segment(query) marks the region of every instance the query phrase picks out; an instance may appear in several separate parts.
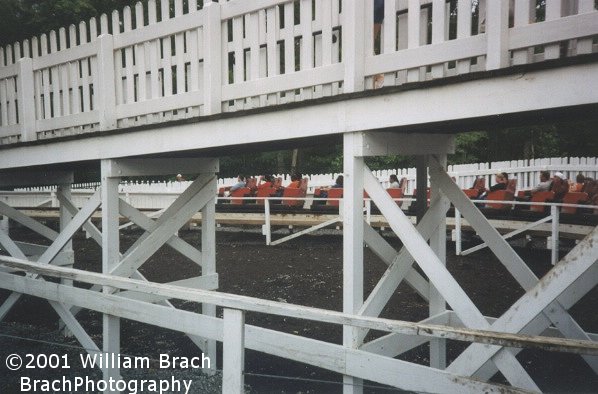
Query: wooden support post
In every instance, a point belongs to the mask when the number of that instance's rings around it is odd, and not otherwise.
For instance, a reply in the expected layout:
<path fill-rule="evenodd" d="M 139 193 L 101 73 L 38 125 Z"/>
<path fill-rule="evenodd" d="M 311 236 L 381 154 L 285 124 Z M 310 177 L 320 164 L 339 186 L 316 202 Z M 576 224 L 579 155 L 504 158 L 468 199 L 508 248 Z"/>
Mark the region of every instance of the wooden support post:
<path fill-rule="evenodd" d="M 487 45 L 486 66 L 487 70 L 492 70 L 506 67 L 509 65 L 508 34 L 509 0 L 493 0 L 487 2 L 486 23 Z M 481 13 L 479 18 L 482 18 Z"/>
<path fill-rule="evenodd" d="M 364 270 L 363 263 L 364 225 L 363 214 L 363 183 L 364 161 L 363 157 L 355 157 L 355 148 L 359 140 L 358 133 L 345 133 L 344 138 L 344 173 L 343 218 L 343 312 L 357 314 L 363 303 L 363 274 Z M 353 349 L 359 348 L 359 334 L 360 330 L 349 326 L 343 326 L 343 346 Z M 346 394 L 350 393 L 354 394 L 362 392 L 360 380 L 345 375 L 343 391 Z"/>
<path fill-rule="evenodd" d="M 349 1 L 343 2 L 342 47 L 343 49 L 342 54 L 345 71 L 345 77 L 343 87 L 344 93 L 356 92 L 364 90 L 365 84 L 364 78 L 365 68 L 365 41 L 366 37 L 364 13 L 365 13 L 365 1 Z"/>
<path fill-rule="evenodd" d="M 108 176 L 110 160 L 102 160 L 101 165 L 101 189 L 102 211 L 102 273 L 109 274 L 118 264 L 120 259 L 119 226 L 119 196 L 118 192 L 119 178 Z M 103 352 L 119 355 L 120 351 L 120 318 L 107 314 L 103 314 Z M 103 368 L 103 377 L 106 381 L 111 378 L 118 379 L 120 375 L 119 368 Z M 105 286 L 102 292 L 110 294 L 112 291 L 110 287 Z"/>
<path fill-rule="evenodd" d="M 446 222 L 446 211 L 441 210 L 434 219 L 438 225 L 432 235 L 430 240 L 430 244 L 442 264 L 446 266 L 446 233 L 447 229 Z M 435 368 L 442 369 L 446 368 L 446 339 L 434 339 L 430 341 L 430 366 Z M 432 282 L 430 285 L 429 306 L 429 317 L 438 315 L 446 311 L 446 302 Z M 438 184 L 431 182 L 431 197 L 440 199 L 444 202 L 448 204 L 447 200 L 442 193 Z M 446 168 L 447 159 L 446 155 L 438 155 L 438 161 Z"/>
<path fill-rule="evenodd" d="M 428 178 L 427 169 L 427 161 L 425 156 L 419 155 L 416 159 L 416 187 L 417 191 L 416 196 L 416 204 L 417 212 L 416 210 L 417 222 L 419 223 L 424 215 L 427 209 L 428 204 L 427 199 Z"/>
<path fill-rule="evenodd" d="M 203 67 L 204 111 L 204 115 L 210 115 L 220 113 L 222 109 L 221 99 L 222 95 L 222 56 L 228 56 L 227 51 L 223 55 L 221 47 L 222 35 L 221 7 L 219 3 L 210 1 L 204 4 L 203 10 L 204 14 L 203 35 L 204 60 Z M 224 78 L 228 78 L 227 74 Z"/>
<path fill-rule="evenodd" d="M 224 309 L 223 314 L 223 372 L 222 393 L 244 393 L 244 359 L 245 337 L 245 331 L 244 312 L 240 310 L 228 309 Z"/>
<path fill-rule="evenodd" d="M 216 197 L 213 197 L 201 210 L 202 215 L 201 230 L 201 240 L 202 276 L 216 275 L 216 241 L 215 237 L 216 227 L 215 213 Z M 206 353 L 210 360 L 211 369 L 216 370 L 217 358 L 216 341 L 207 339 L 206 348 L 202 350 Z M 216 306 L 212 304 L 204 304 L 202 306 L 202 313 L 208 316 L 216 317 Z M 217 179 L 215 178 L 211 181 L 214 185 L 213 188 L 217 189 Z"/>
<path fill-rule="evenodd" d="M 552 224 L 551 229 L 551 238 L 552 242 L 551 249 L 551 264 L 554 265 L 558 262 L 559 258 L 559 230 L 560 220 L 558 207 L 552 204 L 551 209 Z"/>
<path fill-rule="evenodd" d="M 18 110 L 19 122 L 21 125 L 21 141 L 31 141 L 36 139 L 36 125 L 35 112 L 34 89 L 33 67 L 31 58 L 23 58 L 18 61 L 17 89 L 18 101 Z"/>
<path fill-rule="evenodd" d="M 94 90 L 97 95 L 97 99 L 94 103 L 97 107 L 99 115 L 99 126 L 100 130 L 109 130 L 117 128 L 116 109 L 116 98 L 115 75 L 114 46 L 113 35 L 105 34 L 98 37 L 98 53 L 97 58 L 98 76 L 98 87 Z"/>
<path fill-rule="evenodd" d="M 60 231 L 63 231 L 66 227 L 68 223 L 72 220 L 73 216 L 67 208 L 62 204 L 60 204 Z M 69 262 L 68 266 L 73 268 L 74 260 L 74 253 L 71 240 L 64 247 L 61 252 Z M 62 184 L 58 186 L 57 194 L 63 198 L 69 200 L 71 199 L 71 184 Z M 72 280 L 62 279 L 61 283 L 72 286 L 73 282 Z M 65 328 L 64 324 L 59 320 L 59 329 Z M 63 330 L 65 336 L 70 336 L 70 332 L 67 330 Z"/>

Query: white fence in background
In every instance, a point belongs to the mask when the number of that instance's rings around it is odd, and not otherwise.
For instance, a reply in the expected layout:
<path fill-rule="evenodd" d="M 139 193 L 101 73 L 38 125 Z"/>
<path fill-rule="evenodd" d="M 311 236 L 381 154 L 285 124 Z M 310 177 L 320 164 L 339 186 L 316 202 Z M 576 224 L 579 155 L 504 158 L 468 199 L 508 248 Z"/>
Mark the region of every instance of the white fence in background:
<path fill-rule="evenodd" d="M 453 165 L 448 168 L 449 174 L 455 177 L 458 185 L 462 188 L 471 188 L 476 177 L 485 177 L 487 186 L 494 183 L 493 175 L 498 172 L 507 172 L 511 178 L 517 177 L 517 190 L 528 190 L 534 187 L 539 181 L 539 175 L 541 171 L 548 170 L 553 174 L 557 171 L 563 172 L 568 179 L 574 179 L 579 172 L 588 177 L 598 180 L 598 157 L 547 158 Z M 151 209 L 161 209 L 173 202 L 180 193 L 188 187 L 190 181 L 174 182 L 129 182 L 123 183 L 119 186 L 122 197 L 128 202 L 138 208 Z M 0 200 L 14 207 L 58 206 L 54 191 L 55 187 L 36 187 L 0 192 Z M 389 174 L 396 174 L 399 179 L 405 177 L 408 181 L 406 194 L 412 194 L 415 187 L 416 168 L 377 170 L 373 172 L 384 186 L 388 185 Z M 81 206 L 90 195 L 100 184 L 95 183 L 73 184 L 73 200 L 77 206 Z M 309 179 L 309 194 L 317 187 L 332 185 L 339 173 L 303 175 Z M 222 178 L 218 180 L 218 187 L 229 186 L 236 183 L 236 178 Z M 290 174 L 274 175 L 283 178 L 283 186 L 290 184 Z"/>
<path fill-rule="evenodd" d="M 379 50 L 375 49 L 372 0 L 320 0 L 206 1 L 200 10 L 196 0 L 150 0 L 108 15 L 0 48 L 0 143 L 10 143 L 133 126 L 295 102 L 372 89 L 374 76 L 383 75 L 385 87 L 571 56 L 597 52 L 598 16 L 594 0 L 552 0 L 537 8 L 535 0 L 402 0 L 386 1 Z"/>

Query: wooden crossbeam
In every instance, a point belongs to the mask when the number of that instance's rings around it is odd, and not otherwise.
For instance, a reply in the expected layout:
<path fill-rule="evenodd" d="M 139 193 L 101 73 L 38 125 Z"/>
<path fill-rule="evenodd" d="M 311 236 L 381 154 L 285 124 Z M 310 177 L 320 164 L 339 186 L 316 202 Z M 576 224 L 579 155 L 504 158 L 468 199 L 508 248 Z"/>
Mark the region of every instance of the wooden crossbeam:
<path fill-rule="evenodd" d="M 598 260 L 598 249 L 594 245 L 598 240 L 598 226 L 596 229 L 581 242 L 550 271 L 544 276 L 540 282 L 517 301 L 512 307 L 493 323 L 491 327 L 506 332 L 518 333 L 522 330 L 550 305 L 562 293 L 566 290 L 580 277 L 586 274 Z M 501 347 L 495 346 L 484 347 L 472 346 L 464 352 L 449 366 L 448 370 L 467 375 L 472 375 L 488 360 L 501 352 L 506 352 Z M 585 331 L 583 337 L 591 340 Z"/>
<path fill-rule="evenodd" d="M 441 393 L 461 392 L 466 393 L 528 393 L 527 391 L 465 378 L 443 371 L 354 349 L 348 349 L 343 346 L 248 325 L 245 325 L 246 348 L 286 358 L 290 358 L 303 363 L 412 391 L 429 391 L 432 386 Z M 223 329 L 222 320 L 204 315 L 123 298 L 116 295 L 95 292 L 70 286 L 44 283 L 34 279 L 8 274 L 0 273 L 0 282 L 4 288 L 93 310 L 181 332 L 185 332 L 215 340 L 223 341 Z M 202 297 L 198 302 L 210 302 L 224 306 L 230 303 L 222 300 L 235 298 L 239 300 L 245 298 L 247 302 L 238 304 L 235 300 L 233 309 L 248 306 L 270 303 L 288 311 L 294 310 L 296 315 L 301 312 L 287 304 L 240 296 L 199 290 L 179 289 L 186 292 L 214 294 L 210 297 Z M 48 274 L 57 270 L 65 270 L 61 276 L 70 276 L 67 271 L 78 271 L 82 276 L 93 275 L 96 279 L 91 283 L 101 284 L 108 283 L 124 285 L 129 279 L 58 267 L 49 268 L 38 265 L 35 269 L 33 265 L 21 268 L 37 270 L 42 269 Z M 134 286 L 157 289 L 156 284 L 148 284 L 136 280 Z M 350 323 L 348 315 L 342 319 L 334 319 L 336 323 Z M 15 259 L 1 258 L 2 264 L 12 260 L 9 265 L 14 267 Z M 336 315 L 340 312 L 325 311 Z M 352 319 L 368 319 L 353 316 Z"/>
<path fill-rule="evenodd" d="M 44 252 L 37 261 L 42 264 L 50 264 L 53 260 L 83 223 L 88 220 L 93 213 L 99 206 L 99 192 L 96 192 L 84 205 L 77 215 L 68 223 L 60 234 L 55 238 L 53 242 Z M 20 298 L 21 294 L 11 294 L 7 300 L 0 306 L 0 322 L 4 319 L 8 313 Z M 5 244 L 9 245 L 13 255 L 27 259 L 22 252 L 12 240 L 7 236 L 2 238 L 3 245 Z M 1 230 L 0 233 L 5 235 Z"/>
<path fill-rule="evenodd" d="M 155 221 L 145 215 L 122 199 L 119 199 L 119 212 L 145 231 L 150 232 L 154 231 L 158 226 Z M 177 236 L 178 235 L 172 235 L 172 237 L 165 242 L 167 244 L 180 253 L 198 265 L 202 267 L 202 259 L 201 252 L 191 245 Z"/>
<path fill-rule="evenodd" d="M 81 282 L 124 290 L 129 290 L 200 303 L 208 303 L 229 308 L 329 323 L 347 325 L 396 333 L 444 338 L 490 344 L 501 344 L 514 347 L 539 347 L 575 353 L 598 354 L 598 343 L 593 342 L 542 337 L 531 338 L 527 336 L 467 328 L 458 328 L 362 316 L 291 304 L 232 294 L 199 289 L 194 289 L 150 282 L 63 267 L 57 267 L 10 257 L 0 256 L 0 265 L 35 274 L 73 280 Z M 15 283 L 12 278 L 20 279 L 24 277 L 8 274 L 2 274 L 2 285 Z M 91 294 L 90 299 L 104 294 L 82 289 Z M 78 302 L 72 304 L 87 307 Z M 116 294 L 117 299 L 125 299 Z"/>
<path fill-rule="evenodd" d="M 52 241 L 58 237 L 58 232 L 55 231 L 17 210 L 11 207 L 4 202 L 0 201 L 0 214 L 4 215 L 39 234 Z"/>
<path fill-rule="evenodd" d="M 56 312 L 67 327 L 89 354 L 95 354 L 99 353 L 99 349 L 93 340 L 89 336 L 84 329 L 76 319 L 67 306 L 60 302 L 52 300 L 48 300 L 51 306 Z M 27 259 L 25 255 L 10 238 L 0 231 L 0 241 L 10 252 L 12 256 L 23 260 Z M 4 319 L 8 313 L 20 298 L 24 294 L 19 292 L 12 292 L 0 308 L 0 321 Z M 36 279 L 40 275 L 32 275 L 31 279 Z M 38 281 L 44 281 L 44 278 L 39 278 Z"/>
<path fill-rule="evenodd" d="M 359 312 L 360 315 L 373 316 L 379 316 L 393 294 L 402 281 L 409 273 L 413 271 L 412 265 L 414 260 L 406 248 L 402 248 L 395 256 L 380 280 L 367 298 Z M 446 214 L 450 204 L 442 204 L 441 199 L 434 199 L 431 203 L 430 208 L 416 228 L 425 240 L 429 239 L 438 227 L 438 223 L 437 218 L 439 214 Z M 376 254 L 376 244 L 372 243 L 367 243 Z M 372 234 L 366 235 L 367 229 L 364 233 L 364 239 L 372 238 Z M 365 338 L 368 332 L 362 332 L 361 341 Z"/>
<path fill-rule="evenodd" d="M 382 187 L 366 165 L 364 169 L 364 184 L 367 192 L 387 219 L 390 226 L 401 240 L 406 248 L 430 280 L 459 316 L 470 328 L 488 329 L 489 325 L 475 305 L 452 276 L 420 234 L 416 230 L 412 223 Z M 513 386 L 539 391 L 538 387 L 516 359 L 509 353 L 501 354 L 493 361 Z"/>
<path fill-rule="evenodd" d="M 498 232 L 456 184 L 452 180 L 435 158 L 431 156 L 430 165 L 430 178 L 439 184 L 442 190 L 475 230 L 518 283 L 527 291 L 536 286 L 539 280 L 519 255 L 515 252 L 511 246 Z M 544 312 L 555 326 L 560 329 L 564 336 L 569 338 L 588 339 L 584 331 L 571 317 L 565 308 L 557 300 L 550 304 L 550 313 Z M 589 366 L 598 374 L 598 359 L 587 357 L 583 357 Z"/>
<path fill-rule="evenodd" d="M 214 175 L 205 174 L 201 175 L 179 195 L 175 201 L 170 205 L 156 221 L 156 226 L 161 226 L 166 220 L 174 215 L 188 203 L 205 185 L 209 184 L 209 180 Z M 152 233 L 146 231 L 129 249 L 124 255 L 124 259 L 141 244 Z M 171 233 L 174 233 L 178 228 Z"/>
<path fill-rule="evenodd" d="M 156 226 L 153 231 L 143 238 L 142 242 L 132 246 L 122 259 L 117 266 L 112 269 L 111 273 L 120 276 L 129 276 L 153 254 L 194 214 L 213 198 L 216 192 L 215 185 L 209 181 L 216 177 L 214 175 L 210 176 L 202 177 L 194 182 L 201 186 L 200 190 L 190 198 L 183 198 L 188 201 L 183 204 L 177 204 L 178 198 L 165 212 L 156 223 Z M 171 213 L 172 206 L 177 206 L 177 210 Z M 181 197 L 186 194 L 184 192 Z"/>

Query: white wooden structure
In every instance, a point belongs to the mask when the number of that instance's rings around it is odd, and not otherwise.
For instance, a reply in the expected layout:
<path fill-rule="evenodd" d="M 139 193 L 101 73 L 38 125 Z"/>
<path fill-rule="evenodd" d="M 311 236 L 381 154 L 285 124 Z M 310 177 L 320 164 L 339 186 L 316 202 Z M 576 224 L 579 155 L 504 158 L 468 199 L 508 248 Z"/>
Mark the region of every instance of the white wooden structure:
<path fill-rule="evenodd" d="M 446 173 L 446 157 L 453 149 L 452 133 L 502 121 L 506 125 L 539 116 L 571 119 L 596 115 L 598 106 L 597 11 L 593 0 L 547 0 L 542 21 L 532 0 L 502 0 L 478 1 L 458 0 L 454 11 L 445 0 L 386 0 L 379 52 L 374 49 L 373 0 L 306 0 L 278 0 L 205 2 L 199 11 L 195 1 L 174 0 L 172 15 L 169 0 L 134 7 L 3 48 L 0 54 L 0 186 L 60 185 L 56 194 L 61 210 L 59 233 L 0 202 L 0 212 L 53 241 L 49 247 L 19 243 L 0 230 L 0 243 L 14 259 L 1 257 L 0 287 L 14 291 L 0 308 L 1 320 L 24 293 L 47 299 L 68 328 L 89 351 L 120 352 L 119 318 L 129 318 L 187 333 L 197 345 L 215 359 L 215 341 L 224 341 L 224 386 L 227 392 L 242 392 L 243 348 L 249 348 L 311 364 L 345 375 L 345 392 L 360 392 L 359 380 L 364 379 L 419 392 L 536 392 L 541 390 L 515 357 L 519 349 L 534 344 L 577 352 L 597 372 L 596 334 L 585 332 L 567 312 L 598 281 L 598 228 L 593 231 L 544 277 L 538 279 Z M 288 306 L 212 292 L 217 286 L 214 229 L 217 159 L 210 159 L 234 146 L 252 150 L 303 140 L 312 141 L 342 134 L 344 150 L 345 200 L 343 207 L 343 313 Z M 526 292 L 506 313 L 495 319 L 484 316 L 445 268 L 446 213 L 452 202 Z M 425 208 L 426 168 L 430 174 L 433 201 L 414 227 L 364 164 L 364 157 L 391 154 L 418 156 L 418 198 Z M 148 218 L 117 195 L 120 177 L 180 173 L 201 174 L 157 219 Z M 244 325 L 243 310 L 282 314 L 344 325 L 342 346 Z M 165 243 L 203 267 L 201 276 L 165 285 L 147 282 L 137 269 Z M 429 302 L 429 318 L 417 325 L 376 319 L 402 280 Z M 103 247 L 102 275 L 74 271 L 71 238 L 82 226 Z M 79 210 L 71 202 L 72 169 L 82 162 L 101 162 L 101 186 Z M 398 252 L 363 221 L 363 190 L 369 194 L 405 247 Z M 363 294 L 363 243 L 390 266 L 371 294 Z M 75 318 L 80 307 L 103 312 L 103 344 L 98 347 Z M 202 247 L 199 251 L 173 234 L 198 210 L 202 210 Z M 119 254 L 118 214 L 128 217 L 147 232 L 128 250 Z M 430 367 L 392 358 L 429 341 Z M 446 338 L 466 339 L 475 342 L 447 366 Z M 202 303 L 202 315 L 178 310 L 168 301 L 174 297 Z M 378 340 L 363 342 L 370 328 L 391 332 Z M 512 387 L 484 382 L 500 370 Z M 88 220 L 100 206 L 103 210 L 101 231 Z M 385 88 L 372 91 L 373 78 L 383 73 Z M 72 279 L 93 284 L 91 291 L 72 286 Z M 45 274 L 63 279 L 60 285 L 44 282 Z M 216 305 L 228 308 L 223 319 L 215 318 Z M 561 335 L 559 340 L 520 335 Z M 105 369 L 105 378 L 118 376 L 120 371 Z M 29 276 L 12 275 L 13 270 L 30 272 Z M 456 16 L 456 35 L 448 27 Z M 414 261 L 428 278 L 414 269 Z"/>

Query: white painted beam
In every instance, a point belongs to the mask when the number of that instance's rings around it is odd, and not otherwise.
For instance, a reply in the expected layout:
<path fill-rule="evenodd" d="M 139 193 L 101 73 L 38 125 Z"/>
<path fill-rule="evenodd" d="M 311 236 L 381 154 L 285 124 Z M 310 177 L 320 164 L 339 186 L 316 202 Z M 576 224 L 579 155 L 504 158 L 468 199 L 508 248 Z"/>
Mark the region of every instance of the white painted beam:
<path fill-rule="evenodd" d="M 157 158 L 151 159 L 147 158 L 141 159 L 130 159 L 132 158 L 110 160 L 107 165 L 106 172 L 107 176 L 113 177 L 136 176 L 147 176 L 168 175 L 180 173 L 187 173 L 196 174 L 200 172 L 205 173 L 214 173 L 219 172 L 218 159 L 189 157 L 191 158 Z"/>
<path fill-rule="evenodd" d="M 340 373 L 346 373 L 362 378 L 412 391 L 448 393 L 458 392 L 465 393 L 504 393 L 506 389 L 513 393 L 528 393 L 527 391 L 486 383 L 403 361 L 387 358 L 358 350 L 348 350 L 342 346 L 274 331 L 254 326 L 246 325 L 245 334 L 247 348 L 282 357 L 290 357 L 294 360 Z M 222 320 L 186 311 L 130 300 L 110 294 L 96 293 L 88 297 L 89 291 L 78 288 L 44 283 L 40 286 L 37 281 L 29 278 L 0 273 L 0 282 L 5 288 L 60 302 L 76 305 L 103 313 L 112 313 L 122 318 L 128 318 L 153 325 L 222 341 L 223 337 L 223 325 Z M 372 366 L 376 367 L 374 372 Z"/>
<path fill-rule="evenodd" d="M 245 362 L 244 358 L 245 342 L 245 317 L 243 311 L 225 308 L 223 312 L 223 371 L 222 392 L 225 393 L 237 394 L 244 393 L 244 366 Z"/>
<path fill-rule="evenodd" d="M 285 107 L 270 112 L 246 113 L 203 120 L 199 122 L 174 125 L 101 136 L 95 135 L 85 138 L 3 150 L 0 156 L 0 168 L 8 168 L 101 159 L 107 157 L 117 158 L 171 152 L 178 152 L 236 145 L 267 142 L 394 127 L 423 125 L 432 122 L 451 121 L 486 116 L 493 116 L 596 103 L 598 99 L 598 90 L 574 88 L 580 86 L 592 86 L 598 78 L 598 63 L 587 64 L 527 72 L 523 74 L 499 76 L 483 79 L 365 97 L 358 97 L 342 101 L 302 106 L 297 108 Z"/>
<path fill-rule="evenodd" d="M 0 188 L 16 186 L 39 186 L 48 185 L 71 184 L 74 179 L 72 171 L 37 171 L 25 170 L 23 171 L 2 173 L 0 177 Z"/>
<path fill-rule="evenodd" d="M 410 134 L 386 132 L 365 132 L 357 134 L 356 148 L 354 154 L 359 157 L 372 156 L 405 155 L 442 154 L 455 153 L 455 136 L 450 134 L 428 134 L 416 133 Z"/>

